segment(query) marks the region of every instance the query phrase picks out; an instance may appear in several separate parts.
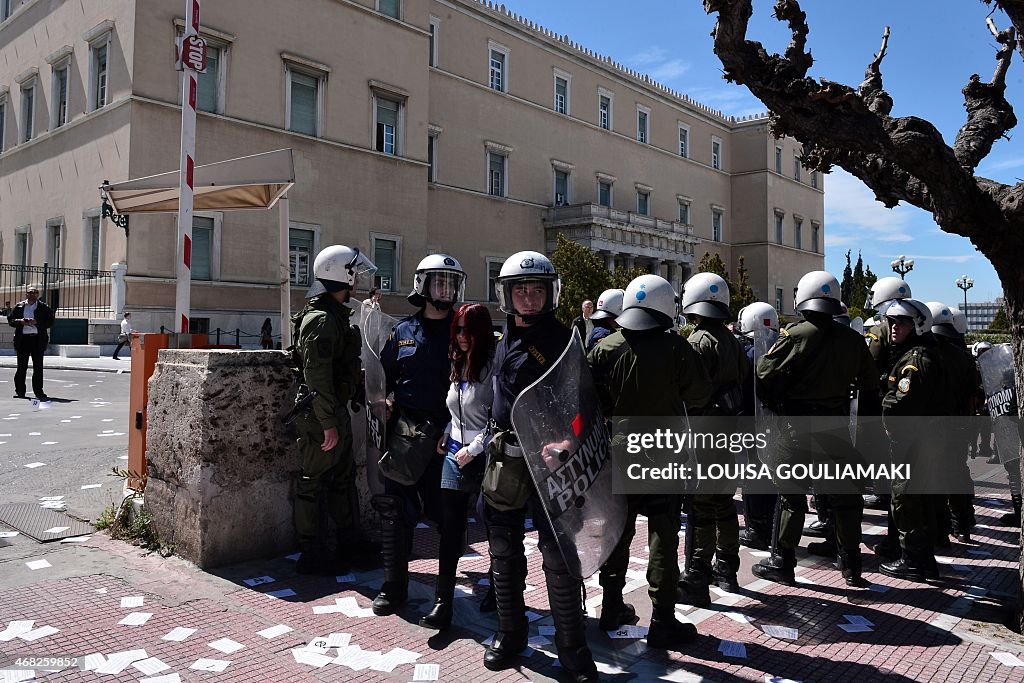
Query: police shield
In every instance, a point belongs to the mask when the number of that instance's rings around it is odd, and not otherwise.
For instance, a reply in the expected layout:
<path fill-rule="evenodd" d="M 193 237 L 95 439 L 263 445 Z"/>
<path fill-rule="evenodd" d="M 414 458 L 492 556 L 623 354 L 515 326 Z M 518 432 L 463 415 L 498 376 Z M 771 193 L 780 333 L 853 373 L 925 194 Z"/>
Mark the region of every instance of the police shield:
<path fill-rule="evenodd" d="M 561 356 L 540 379 L 520 393 L 513 406 L 511 418 L 531 475 L 563 556 L 571 574 L 581 579 L 591 576 L 607 560 L 618 541 L 624 528 L 626 515 L 626 497 L 613 495 L 609 436 L 597 402 L 595 388 L 578 331 Z"/>
<path fill-rule="evenodd" d="M 361 359 L 365 374 L 365 382 L 367 429 L 366 438 L 367 454 L 366 465 L 367 479 L 371 494 L 383 494 L 383 481 L 378 470 L 378 463 L 383 454 L 386 441 L 385 435 L 386 415 L 386 378 L 380 359 L 380 352 L 397 321 L 375 307 L 360 306 L 360 328 L 362 339 Z"/>
<path fill-rule="evenodd" d="M 1009 462 L 1019 458 L 1021 442 L 1017 427 L 1018 407 L 1012 351 L 1009 344 L 999 344 L 979 357 L 978 362 L 998 453 L 1001 462 Z"/>
<path fill-rule="evenodd" d="M 855 447 L 857 442 L 857 427 L 859 403 L 859 390 L 854 389 L 851 396 L 850 405 L 850 419 L 849 430 L 852 445 Z M 864 333 L 864 323 L 862 318 L 859 316 L 850 321 L 850 328 L 863 337 Z"/>
<path fill-rule="evenodd" d="M 775 453 L 778 437 L 778 420 L 776 414 L 771 410 L 763 405 L 759 398 L 757 398 L 755 389 L 754 406 L 755 426 L 758 433 L 765 435 L 764 446 L 756 448 L 758 457 L 762 464 L 775 465 Z M 757 364 L 761 357 L 765 355 L 777 339 L 777 333 L 767 327 L 757 327 L 754 332 L 754 352 L 753 367 L 755 387 L 758 380 L 756 373 Z"/>

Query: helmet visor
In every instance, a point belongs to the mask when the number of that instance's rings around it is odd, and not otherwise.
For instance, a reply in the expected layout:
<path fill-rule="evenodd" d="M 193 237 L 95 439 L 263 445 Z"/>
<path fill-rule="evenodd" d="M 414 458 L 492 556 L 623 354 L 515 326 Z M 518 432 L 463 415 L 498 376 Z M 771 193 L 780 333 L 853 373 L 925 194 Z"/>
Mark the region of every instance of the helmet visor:
<path fill-rule="evenodd" d="M 430 300 L 436 303 L 443 303 L 452 304 L 463 300 L 465 279 L 465 274 L 449 271 L 435 271 L 427 273 L 426 282 Z"/>
<path fill-rule="evenodd" d="M 557 279 L 525 278 L 501 281 L 498 285 L 499 304 L 502 311 L 508 314 L 524 316 L 535 316 L 550 312 L 556 308 L 557 304 L 559 283 Z"/>
<path fill-rule="evenodd" d="M 352 273 L 353 281 L 352 285 L 354 290 L 367 290 L 375 285 L 375 275 L 378 269 L 367 256 L 357 249 L 352 261 L 348 265 L 348 270 Z"/>

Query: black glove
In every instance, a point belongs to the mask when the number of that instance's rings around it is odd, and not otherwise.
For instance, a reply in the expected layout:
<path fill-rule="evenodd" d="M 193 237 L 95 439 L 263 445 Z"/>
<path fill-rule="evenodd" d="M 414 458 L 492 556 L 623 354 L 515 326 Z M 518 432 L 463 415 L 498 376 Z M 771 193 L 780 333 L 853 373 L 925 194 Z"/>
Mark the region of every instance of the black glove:
<path fill-rule="evenodd" d="M 357 385 L 349 403 L 352 411 L 358 413 L 362 407 L 366 406 L 366 398 L 365 385 L 361 383 Z"/>

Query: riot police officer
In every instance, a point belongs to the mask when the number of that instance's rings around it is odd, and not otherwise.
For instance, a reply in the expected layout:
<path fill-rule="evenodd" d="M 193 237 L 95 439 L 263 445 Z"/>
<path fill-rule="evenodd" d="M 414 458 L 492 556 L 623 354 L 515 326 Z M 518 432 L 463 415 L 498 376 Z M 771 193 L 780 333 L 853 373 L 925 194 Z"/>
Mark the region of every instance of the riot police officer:
<path fill-rule="evenodd" d="M 838 280 L 826 271 L 813 271 L 804 275 L 798 283 L 795 304 L 805 320 L 783 328 L 777 343 L 760 360 L 756 369 L 758 396 L 782 417 L 850 415 L 850 386 L 869 392 L 876 392 L 877 370 L 859 334 L 832 318 L 841 311 Z M 781 514 L 776 518 L 771 556 L 753 567 L 753 573 L 760 578 L 790 584 L 795 581 L 796 549 L 799 543 L 807 510 L 806 494 L 793 492 L 780 495 Z M 833 522 L 837 539 L 839 565 L 848 586 L 864 586 L 860 551 L 862 499 L 858 494 L 844 491 L 830 494 Z M 778 445 L 780 460 L 806 458 L 810 452 L 810 438 L 798 429 L 785 429 Z M 846 446 L 849 457 L 854 457 L 851 446 L 835 440 L 836 447 Z M 843 457 L 837 448 L 831 457 Z"/>
<path fill-rule="evenodd" d="M 767 302 L 754 302 L 740 310 L 738 318 L 738 330 L 750 366 L 755 368 L 759 355 L 774 345 L 779 333 L 779 319 L 777 311 Z M 768 550 L 777 496 L 769 493 L 748 493 L 744 491 L 743 496 L 745 528 L 740 532 L 739 539 L 740 544 L 757 550 Z M 750 372 L 743 384 L 743 414 L 749 416 L 756 415 L 755 372 Z M 763 337 L 758 345 L 758 336 Z"/>
<path fill-rule="evenodd" d="M 672 332 L 677 299 L 670 283 L 656 275 L 644 275 L 633 280 L 623 294 L 623 307 L 618 319 L 620 329 L 602 340 L 588 355 L 604 415 L 613 422 L 613 434 L 627 434 L 629 418 L 633 416 L 679 416 L 696 413 L 702 409 L 711 391 L 711 384 L 700 357 L 685 340 Z M 607 631 L 637 620 L 634 608 L 623 601 L 630 544 L 635 534 L 636 515 L 641 512 L 647 516 L 650 553 L 647 574 L 649 593 L 654 608 L 647 639 L 648 647 L 675 649 L 695 638 L 698 632 L 692 624 L 679 622 L 674 613 L 679 575 L 678 558 L 680 496 L 666 494 L 628 495 L 628 509 L 625 528 L 619 541 L 600 573 L 600 583 L 604 591 L 600 627 Z M 613 458 L 626 457 L 616 435 L 612 443 Z"/>
<path fill-rule="evenodd" d="M 536 381 L 552 366 L 570 342 L 572 332 L 555 318 L 554 312 L 559 302 L 560 280 L 550 260 L 539 252 L 523 251 L 510 256 L 501 267 L 496 284 L 499 307 L 508 317 L 505 332 L 496 349 L 494 402 L 492 413 L 495 430 L 489 449 L 488 472 L 485 476 L 484 497 L 499 628 L 485 654 L 484 665 L 491 671 L 515 667 L 519 653 L 526 648 L 529 635 L 524 599 L 526 560 L 523 543 L 526 513 L 529 508 L 539 539 L 551 611 L 555 624 L 555 640 L 561 665 L 577 682 L 598 681 L 596 666 L 586 642 L 581 580 L 574 578 L 570 573 L 534 487 L 511 421 L 512 406 L 519 393 Z M 501 470 L 492 479 L 490 475 L 500 461 Z M 525 499 L 518 493 L 526 489 Z M 509 489 L 517 492 L 506 496 Z"/>
<path fill-rule="evenodd" d="M 750 369 L 746 353 L 724 323 L 732 316 L 729 308 L 730 294 L 726 281 L 716 274 L 704 272 L 693 276 L 685 283 L 682 295 L 682 312 L 696 327 L 687 339 L 701 357 L 712 384 L 712 393 L 704 414 L 715 416 L 735 416 L 742 411 L 742 383 Z M 686 548 L 687 565 L 681 586 L 684 601 L 697 606 L 710 603 L 708 587 L 713 581 L 730 590 L 738 590 L 737 573 L 739 566 L 739 523 L 733 498 L 734 489 L 730 492 L 694 493 L 688 511 L 688 536 L 693 538 L 692 548 Z M 726 453 L 712 455 L 726 457 L 732 463 L 733 455 Z M 716 560 L 712 568 L 712 557 Z"/>
<path fill-rule="evenodd" d="M 373 612 L 380 616 L 392 614 L 406 603 L 408 595 L 408 563 L 414 529 L 422 509 L 429 519 L 439 520 L 440 489 L 442 458 L 436 454 L 436 445 L 449 419 L 446 403 L 451 366 L 449 352 L 452 306 L 463 297 L 466 276 L 458 261 L 447 254 L 433 254 L 422 259 L 415 271 L 413 288 L 407 299 L 420 310 L 396 323 L 379 356 L 386 376 L 386 391 L 394 397 L 389 401 L 388 450 L 385 460 L 427 462 L 421 472 L 408 472 L 403 482 L 382 467 L 385 478 L 385 494 L 373 497 L 372 503 L 382 520 L 382 554 L 384 562 L 384 583 L 372 605 Z"/>
<path fill-rule="evenodd" d="M 361 342 L 358 330 L 350 324 L 351 310 L 346 305 L 359 278 L 377 269 L 358 249 L 336 245 L 322 250 L 314 260 L 313 271 L 316 282 L 307 294 L 307 304 L 292 320 L 296 358 L 302 371 L 295 422 L 302 461 L 294 505 L 294 520 L 301 551 L 296 568 L 299 573 L 332 575 L 347 572 L 354 545 L 361 547 L 364 542 L 357 528 L 357 492 L 355 487 L 351 421 L 347 406 L 359 383 Z M 320 525 L 319 498 L 325 496 L 329 513 L 337 528 L 337 557 L 333 562 L 327 554 Z"/>
<path fill-rule="evenodd" d="M 593 325 L 593 329 L 586 341 L 586 348 L 588 352 L 602 339 L 613 333 L 618 327 L 616 319 L 622 310 L 624 291 L 620 289 L 611 289 L 603 291 L 598 299 L 594 313 L 589 318 Z"/>

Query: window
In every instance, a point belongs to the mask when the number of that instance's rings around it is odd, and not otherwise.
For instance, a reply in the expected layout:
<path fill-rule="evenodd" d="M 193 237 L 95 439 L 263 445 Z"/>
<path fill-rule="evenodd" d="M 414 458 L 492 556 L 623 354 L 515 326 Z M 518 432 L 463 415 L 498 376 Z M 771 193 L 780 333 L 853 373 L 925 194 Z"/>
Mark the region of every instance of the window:
<path fill-rule="evenodd" d="M 6 124 L 6 115 L 7 107 L 6 100 L 0 99 L 0 153 L 4 152 L 6 148 L 5 144 Z"/>
<path fill-rule="evenodd" d="M 98 271 L 101 262 L 100 258 L 101 240 L 101 216 L 90 216 L 87 220 L 89 243 L 88 261 L 87 265 L 88 269 L 94 272 Z"/>
<path fill-rule="evenodd" d="M 62 237 L 63 221 L 47 221 L 47 262 L 50 268 L 58 269 L 64 267 L 63 258 Z"/>
<path fill-rule="evenodd" d="M 783 311 L 783 288 L 775 288 L 775 308 L 777 312 L 781 314 Z"/>
<path fill-rule="evenodd" d="M 637 114 L 637 141 L 644 144 L 647 144 L 649 139 L 649 111 L 644 108 L 638 107 Z"/>
<path fill-rule="evenodd" d="M 198 75 L 197 110 L 206 112 L 217 113 L 221 112 L 220 103 L 220 89 L 221 71 L 220 66 L 222 59 L 222 48 L 207 44 L 207 72 Z"/>
<path fill-rule="evenodd" d="M 685 225 L 690 225 L 690 206 L 689 202 L 684 201 L 680 201 L 679 206 L 679 222 Z"/>
<path fill-rule="evenodd" d="M 21 105 L 22 129 L 21 142 L 28 142 L 33 138 L 34 132 L 35 102 L 35 78 L 22 85 L 21 92 Z"/>
<path fill-rule="evenodd" d="M 377 268 L 374 285 L 385 292 L 395 291 L 398 287 L 397 275 L 398 271 L 398 241 L 393 239 L 373 238 L 373 261 Z"/>
<path fill-rule="evenodd" d="M 811 187 L 817 189 L 818 187 L 818 171 L 811 171 Z"/>
<path fill-rule="evenodd" d="M 678 127 L 679 139 L 679 154 L 681 157 L 688 158 L 689 138 L 689 127 L 684 124 L 680 123 Z"/>
<path fill-rule="evenodd" d="M 21 266 L 26 266 L 30 265 L 30 243 L 31 237 L 30 226 L 24 226 L 16 229 L 15 234 L 15 252 L 14 254 L 15 264 Z M 24 270 L 20 270 L 18 275 L 19 285 L 26 284 L 27 278 L 27 274 Z"/>
<path fill-rule="evenodd" d="M 440 21 L 437 17 L 430 16 L 430 28 L 428 60 L 429 67 L 438 67 L 437 50 L 437 43 L 440 26 Z"/>
<path fill-rule="evenodd" d="M 801 179 L 801 166 L 799 158 L 800 157 L 794 156 L 793 163 L 794 172 L 793 170 L 793 176 L 795 180 L 800 181 Z"/>
<path fill-rule="evenodd" d="M 812 251 L 819 252 L 819 234 L 820 226 L 812 223 L 811 246 Z"/>
<path fill-rule="evenodd" d="M 401 10 L 400 0 L 378 0 L 378 11 L 382 14 L 389 16 L 396 19 L 400 19 L 400 8 Z"/>
<path fill-rule="evenodd" d="M 288 114 L 287 129 L 293 132 L 313 136 L 319 135 L 319 103 L 322 78 L 310 74 L 297 71 L 289 67 L 288 72 Z"/>
<path fill-rule="evenodd" d="M 794 246 L 798 249 L 802 249 L 802 220 L 798 218 L 794 218 Z"/>
<path fill-rule="evenodd" d="M 784 242 L 783 237 L 783 227 L 784 215 L 781 213 L 775 213 L 775 243 L 781 246 Z"/>
<path fill-rule="evenodd" d="M 599 97 L 599 126 L 603 129 L 610 130 L 611 126 L 611 113 L 612 101 L 610 96 L 602 94 Z"/>
<path fill-rule="evenodd" d="M 398 129 L 401 105 L 399 102 L 377 95 L 375 99 L 376 120 L 375 137 L 375 149 L 380 152 L 394 155 L 398 154 Z"/>
<path fill-rule="evenodd" d="M 108 103 L 109 85 L 108 62 L 109 33 L 106 38 L 91 47 L 91 72 L 90 111 L 101 108 Z"/>
<path fill-rule="evenodd" d="M 53 91 L 51 96 L 53 109 L 52 118 L 52 128 L 56 129 L 67 123 L 68 117 L 68 76 L 69 74 L 68 65 L 65 61 L 59 68 L 55 67 L 53 73 Z"/>
<path fill-rule="evenodd" d="M 555 206 L 568 205 L 569 173 L 561 170 L 555 170 L 554 175 L 554 202 Z"/>
<path fill-rule="evenodd" d="M 487 284 L 486 301 L 493 303 L 497 303 L 496 284 L 503 262 L 502 260 L 493 259 L 487 259 Z"/>
<path fill-rule="evenodd" d="M 712 140 L 712 167 L 715 169 L 722 169 L 722 159 L 721 157 L 722 143 L 720 139 L 713 137 Z"/>
<path fill-rule="evenodd" d="M 501 46 L 492 43 L 489 48 L 489 87 L 494 90 L 501 92 L 508 92 L 507 81 L 507 68 L 508 50 Z"/>
<path fill-rule="evenodd" d="M 567 79 L 556 75 L 554 82 L 554 109 L 556 113 L 564 114 L 568 114 L 568 93 L 569 83 Z"/>
<path fill-rule="evenodd" d="M 312 255 L 314 248 L 314 230 L 289 228 L 289 281 L 292 285 L 307 286 L 311 285 L 311 275 Z"/>
<path fill-rule="evenodd" d="M 639 190 L 637 192 L 637 213 L 645 216 L 649 215 L 649 205 L 650 195 L 649 191 Z"/>
<path fill-rule="evenodd" d="M 0 0 L 0 21 L 6 20 L 11 14 L 12 8 L 12 4 L 14 0 Z"/>
<path fill-rule="evenodd" d="M 191 279 L 196 280 L 212 280 L 212 254 L 214 223 L 214 219 L 209 217 L 193 216 L 191 256 Z"/>
<path fill-rule="evenodd" d="M 783 172 L 782 168 L 783 162 L 783 150 L 781 146 L 775 146 L 775 172 L 781 175 Z"/>
<path fill-rule="evenodd" d="M 504 197 L 506 193 L 506 156 L 496 152 L 488 152 L 488 193 L 493 196 Z"/>
<path fill-rule="evenodd" d="M 428 159 L 428 182 L 436 182 L 437 176 L 437 160 L 436 155 L 437 135 L 428 135 L 427 155 Z"/>
<path fill-rule="evenodd" d="M 606 207 L 611 207 L 612 203 L 612 183 L 605 181 L 598 181 L 598 205 Z"/>
<path fill-rule="evenodd" d="M 721 210 L 717 209 L 712 209 L 712 240 L 720 243 L 723 239 L 723 214 Z"/>

